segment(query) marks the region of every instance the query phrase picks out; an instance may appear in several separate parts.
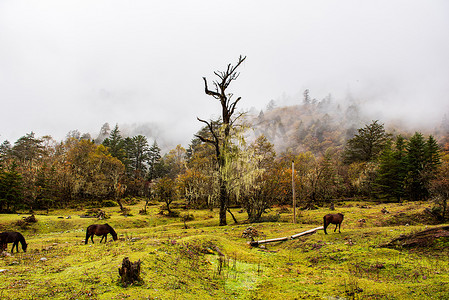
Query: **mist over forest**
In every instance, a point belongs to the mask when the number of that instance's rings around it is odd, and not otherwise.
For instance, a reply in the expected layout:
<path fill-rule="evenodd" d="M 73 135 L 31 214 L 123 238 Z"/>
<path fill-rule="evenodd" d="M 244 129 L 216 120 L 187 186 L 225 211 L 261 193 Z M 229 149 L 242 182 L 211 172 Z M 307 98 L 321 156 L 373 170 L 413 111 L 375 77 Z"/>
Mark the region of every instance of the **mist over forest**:
<path fill-rule="evenodd" d="M 273 143 L 278 153 L 289 150 L 295 152 L 309 151 L 323 153 L 329 146 L 341 148 L 348 139 L 352 138 L 358 129 L 374 120 L 378 120 L 385 125 L 386 131 L 395 135 L 400 134 L 406 136 L 410 136 L 417 131 L 427 135 L 433 135 L 439 140 L 449 133 L 449 111 L 448 107 L 430 108 L 434 113 L 425 113 L 425 107 L 414 111 L 406 106 L 399 108 L 377 101 L 367 101 L 348 94 L 341 98 L 336 98 L 330 93 L 320 99 L 311 91 L 307 89 L 301 93 L 291 96 L 284 94 L 274 100 L 270 100 L 260 108 L 240 109 L 245 114 L 246 120 L 249 124 L 246 134 L 250 141 L 263 134 Z M 140 135 L 146 136 L 150 143 L 156 141 L 164 153 L 180 145 L 187 148 L 197 131 L 201 130 L 201 125 L 195 118 L 188 124 L 177 124 L 175 119 L 171 127 L 169 122 L 171 113 L 167 112 L 167 122 L 164 124 L 156 122 L 136 123 L 115 123 L 111 120 L 104 124 L 108 128 L 93 129 L 87 133 L 78 133 L 101 143 L 115 125 L 119 126 L 122 136 L 129 137 Z M 218 113 L 218 102 L 216 111 L 209 112 L 213 116 Z M 245 107 L 245 99 L 242 99 L 241 106 Z M 186 134 L 186 128 L 190 129 L 190 134 Z"/>

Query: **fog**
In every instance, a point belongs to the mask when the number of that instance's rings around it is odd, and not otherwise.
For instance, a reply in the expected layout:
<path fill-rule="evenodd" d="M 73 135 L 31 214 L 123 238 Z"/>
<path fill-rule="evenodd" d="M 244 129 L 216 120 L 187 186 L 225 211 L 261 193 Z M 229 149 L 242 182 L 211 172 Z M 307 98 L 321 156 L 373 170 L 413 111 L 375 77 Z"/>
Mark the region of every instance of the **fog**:
<path fill-rule="evenodd" d="M 201 125 L 195 118 L 216 118 L 220 112 L 219 102 L 204 94 L 203 77 L 214 80 L 213 71 L 225 69 L 228 63 L 235 63 L 240 55 L 246 55 L 247 59 L 240 69 L 240 77 L 230 86 L 230 91 L 241 97 L 240 110 L 263 110 L 271 99 L 281 104 L 293 104 L 307 88 L 315 98 L 323 98 L 330 93 L 336 101 L 355 99 L 364 104 L 364 109 L 383 122 L 399 118 L 411 126 L 432 126 L 449 112 L 449 2 L 445 1 L 217 1 L 133 1 L 129 2 L 108 0 L 86 1 L 35 1 L 5 0 L 0 2 L 0 99 L 1 103 L 0 140 L 14 141 L 33 130 L 37 136 L 50 135 L 57 140 L 63 140 L 69 131 L 76 130 L 96 136 L 104 123 L 115 125 L 132 135 L 136 131 L 167 146 L 187 145 Z"/>

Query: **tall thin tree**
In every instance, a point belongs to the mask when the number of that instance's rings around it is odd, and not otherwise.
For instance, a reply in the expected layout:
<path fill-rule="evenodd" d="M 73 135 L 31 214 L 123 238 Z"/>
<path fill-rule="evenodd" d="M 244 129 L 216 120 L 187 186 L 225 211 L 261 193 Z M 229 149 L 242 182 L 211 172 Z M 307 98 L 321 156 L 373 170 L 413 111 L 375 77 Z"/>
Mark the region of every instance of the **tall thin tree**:
<path fill-rule="evenodd" d="M 214 89 L 209 89 L 207 78 L 203 77 L 205 88 L 205 93 L 211 96 L 215 99 L 219 100 L 222 110 L 220 129 L 218 132 L 213 121 L 208 121 L 198 118 L 197 119 L 206 125 L 211 134 L 211 138 L 199 135 L 196 136 L 202 141 L 210 144 L 214 146 L 216 158 L 218 163 L 219 174 L 219 203 L 220 207 L 219 214 L 219 226 L 227 225 L 226 214 L 228 207 L 229 198 L 227 184 L 227 179 L 225 175 L 226 167 L 228 163 L 227 158 L 231 141 L 231 130 L 237 118 L 234 115 L 237 103 L 241 100 L 241 96 L 236 99 L 232 99 L 233 95 L 227 91 L 230 84 L 240 76 L 236 69 L 245 61 L 246 56 L 239 56 L 238 62 L 234 65 L 228 64 L 226 71 L 215 71 L 214 74 L 219 78 L 213 81 Z"/>

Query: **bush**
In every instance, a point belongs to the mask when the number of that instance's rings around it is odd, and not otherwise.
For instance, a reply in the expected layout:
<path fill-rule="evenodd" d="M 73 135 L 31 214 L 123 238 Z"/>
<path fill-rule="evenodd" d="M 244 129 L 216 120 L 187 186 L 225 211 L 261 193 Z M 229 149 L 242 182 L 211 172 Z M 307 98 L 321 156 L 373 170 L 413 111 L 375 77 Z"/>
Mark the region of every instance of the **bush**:
<path fill-rule="evenodd" d="M 192 214 L 186 213 L 181 215 L 181 219 L 184 221 L 190 221 L 194 220 L 194 215 Z"/>
<path fill-rule="evenodd" d="M 180 212 L 179 211 L 175 211 L 173 210 L 169 212 L 167 216 L 172 217 L 178 217 L 180 216 Z"/>
<path fill-rule="evenodd" d="M 106 200 L 102 201 L 101 205 L 104 207 L 114 207 L 118 206 L 118 203 L 112 200 Z"/>
<path fill-rule="evenodd" d="M 261 217 L 260 220 L 261 224 L 263 222 L 279 222 L 280 220 L 280 214 L 278 213 L 274 214 L 272 214 L 266 215 Z"/>
<path fill-rule="evenodd" d="M 129 197 L 129 196 L 125 198 L 124 197 L 123 202 L 127 205 L 134 205 L 139 203 L 140 202 L 139 199 L 138 199 L 134 197 Z"/>

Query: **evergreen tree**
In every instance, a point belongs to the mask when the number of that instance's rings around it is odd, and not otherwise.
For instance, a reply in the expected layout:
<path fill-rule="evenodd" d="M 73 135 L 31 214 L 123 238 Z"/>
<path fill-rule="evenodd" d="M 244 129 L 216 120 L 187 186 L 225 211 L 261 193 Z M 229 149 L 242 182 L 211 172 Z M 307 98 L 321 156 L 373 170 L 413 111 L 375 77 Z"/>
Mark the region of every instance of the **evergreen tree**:
<path fill-rule="evenodd" d="M 139 135 L 131 138 L 126 138 L 124 141 L 124 148 L 126 153 L 127 165 L 126 163 L 128 173 L 134 177 L 138 177 L 145 178 L 145 173 L 147 168 L 146 163 L 148 159 L 148 153 L 149 149 L 147 139 L 144 135 Z"/>
<path fill-rule="evenodd" d="M 23 204 L 23 190 L 22 177 L 17 170 L 17 166 L 14 162 L 9 169 L 10 170 L 5 171 L 2 169 L 0 169 L 0 211 L 7 212 L 14 211 L 17 207 L 21 207 Z"/>
<path fill-rule="evenodd" d="M 118 125 L 116 124 L 114 128 L 109 135 L 109 137 L 105 139 L 104 140 L 102 144 L 108 148 L 108 152 L 114 157 L 115 157 L 121 161 L 125 164 L 126 157 L 126 153 L 124 147 L 124 141 L 120 133 L 120 131 Z"/>
<path fill-rule="evenodd" d="M 428 196 L 428 192 L 426 188 L 424 180 L 425 155 L 425 141 L 421 133 L 416 132 L 411 138 L 408 144 L 407 149 L 406 164 L 407 168 L 406 185 L 407 190 L 410 200 L 415 201 L 424 200 Z"/>
<path fill-rule="evenodd" d="M 12 155 L 20 162 L 25 165 L 31 166 L 32 162 L 40 157 L 44 153 L 43 140 L 35 138 L 34 132 L 25 135 L 20 138 L 16 141 L 12 150 Z"/>
<path fill-rule="evenodd" d="M 95 140 L 96 143 L 99 144 L 103 142 L 106 137 L 110 134 L 110 127 L 109 123 L 104 123 L 106 124 L 103 124 L 100 130 L 100 132 L 96 139 Z"/>
<path fill-rule="evenodd" d="M 384 125 L 377 122 L 377 120 L 366 126 L 364 128 L 358 129 L 358 133 L 354 137 L 348 141 L 344 151 L 344 162 L 348 164 L 355 162 L 372 162 L 376 160 L 379 156 L 390 136 L 385 132 Z"/>
<path fill-rule="evenodd" d="M 381 155 L 379 161 L 379 168 L 378 168 L 374 185 L 377 190 L 377 194 L 381 197 L 393 197 L 400 201 L 404 194 L 404 181 L 406 173 L 405 170 L 405 159 L 404 139 L 402 136 L 398 136 L 396 140 L 396 146 L 394 149 L 391 143 L 388 143 Z"/>
<path fill-rule="evenodd" d="M 433 176 L 437 170 L 439 165 L 441 165 L 441 161 L 440 148 L 437 142 L 431 134 L 426 141 L 424 149 L 425 151 L 425 166 L 428 172 Z"/>
<path fill-rule="evenodd" d="M 159 177 L 158 174 L 158 166 L 156 166 L 160 163 L 161 157 L 161 150 L 158 145 L 156 141 L 154 141 L 152 146 L 149 148 L 148 155 L 148 180 L 152 180 Z"/>
<path fill-rule="evenodd" d="M 5 140 L 0 146 L 0 163 L 4 161 L 8 158 L 11 153 L 12 149 L 10 142 L 7 140 Z"/>

